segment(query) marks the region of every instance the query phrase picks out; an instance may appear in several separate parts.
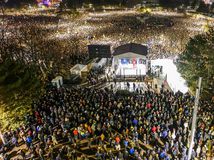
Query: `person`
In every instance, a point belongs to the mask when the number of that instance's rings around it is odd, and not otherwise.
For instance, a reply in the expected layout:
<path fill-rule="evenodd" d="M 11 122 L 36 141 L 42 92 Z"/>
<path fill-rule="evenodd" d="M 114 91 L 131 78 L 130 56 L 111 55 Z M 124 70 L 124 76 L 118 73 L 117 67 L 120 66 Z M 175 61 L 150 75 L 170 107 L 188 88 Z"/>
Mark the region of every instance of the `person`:
<path fill-rule="evenodd" d="M 27 135 L 26 142 L 27 147 L 29 150 L 32 144 L 32 138 L 30 135 L 28 137 Z"/>
<path fill-rule="evenodd" d="M 199 144 L 196 150 L 197 157 L 199 157 L 201 152 L 201 146 Z"/>
<path fill-rule="evenodd" d="M 97 150 L 96 155 L 96 159 L 98 160 L 102 160 L 102 155 L 99 150 Z"/>
<path fill-rule="evenodd" d="M 81 160 L 89 160 L 86 155 L 81 155 Z"/>
<path fill-rule="evenodd" d="M 55 160 L 62 160 L 61 156 L 62 155 L 58 154 Z"/>
<path fill-rule="evenodd" d="M 18 141 L 18 140 L 15 135 L 13 135 L 12 140 L 12 144 L 16 146 L 17 148 L 19 146 Z"/>
<path fill-rule="evenodd" d="M 26 156 L 24 151 L 25 150 L 21 149 L 19 155 L 20 153 L 21 158 L 24 160 L 27 158 L 24 156 Z"/>
<path fill-rule="evenodd" d="M 127 137 L 125 140 L 124 138 L 124 142 L 125 150 L 127 148 L 129 143 Z"/>
<path fill-rule="evenodd" d="M 4 154 L 3 159 L 4 160 L 9 160 L 10 159 L 8 155 L 9 154 Z"/>
<path fill-rule="evenodd" d="M 39 150 L 39 156 L 40 160 L 45 160 L 44 156 L 45 154 L 43 153 L 45 153 L 43 149 L 40 147 Z"/>
<path fill-rule="evenodd" d="M 72 160 L 77 160 L 77 154 L 75 149 L 73 149 L 71 153 L 72 153 Z"/>
<path fill-rule="evenodd" d="M 161 159 L 165 159 L 166 155 L 167 154 L 163 151 L 161 151 L 159 155 L 160 160 Z"/>
<path fill-rule="evenodd" d="M 130 89 L 130 84 L 131 83 L 127 82 L 127 88 Z"/>
<path fill-rule="evenodd" d="M 133 147 L 131 147 L 129 151 L 130 155 L 134 155 L 135 151 Z"/>
<path fill-rule="evenodd" d="M 120 143 L 120 137 L 117 135 L 115 139 L 117 145 L 118 144 Z"/>
<path fill-rule="evenodd" d="M 73 131 L 73 134 L 76 141 L 78 138 L 78 131 L 76 127 Z"/>
<path fill-rule="evenodd" d="M 134 117 L 133 124 L 135 126 L 139 125 L 138 124 L 138 120 L 135 118 Z"/>
<path fill-rule="evenodd" d="M 105 139 L 105 135 L 102 133 L 100 137 L 102 143 L 103 143 Z"/>
<path fill-rule="evenodd" d="M 174 93 L 166 90 L 161 93 L 157 93 L 151 90 L 146 91 L 140 95 L 136 94 L 125 96 L 115 93 L 110 89 L 82 88 L 63 88 L 57 89 L 51 86 L 42 97 L 32 107 L 33 113 L 28 125 L 20 127 L 19 136 L 22 131 L 23 137 L 26 137 L 25 142 L 29 144 L 29 150 L 33 156 L 44 158 L 47 153 L 47 159 L 65 159 L 69 157 L 69 159 L 77 159 L 77 150 L 88 145 L 88 150 L 91 151 L 95 148 L 89 147 L 93 144 L 97 145 L 97 156 L 103 158 L 111 157 L 114 158 L 122 157 L 127 157 L 127 153 L 132 157 L 138 158 L 145 157 L 160 159 L 161 156 L 167 159 L 167 152 L 171 155 L 173 159 L 184 157 L 185 158 L 187 154 L 185 150 L 188 146 L 188 137 L 190 133 L 183 123 L 191 121 L 191 115 L 187 114 L 186 110 L 191 114 L 194 105 L 194 99 L 186 94 Z M 194 150 L 196 153 L 195 157 L 206 157 L 206 147 L 212 150 L 211 140 L 214 132 L 212 126 L 212 106 L 204 102 L 200 102 L 203 104 L 198 112 L 199 122 L 196 127 L 196 133 L 195 146 Z M 143 154 L 139 147 L 141 141 L 153 146 L 153 151 L 146 150 Z M 12 131 L 4 134 L 7 141 L 11 142 L 14 134 Z M 109 152 L 104 145 L 107 140 L 111 150 L 115 147 L 118 151 L 117 153 Z M 4 154 L 10 150 L 8 146 L 2 146 L 0 149 Z M 37 120 L 38 116 L 42 117 L 42 124 L 38 124 Z M 160 139 L 164 145 L 162 147 L 158 145 L 157 139 Z M 65 147 L 54 148 L 59 142 Z M 69 149 L 63 144 L 70 141 L 69 145 L 71 148 Z M 38 145 L 33 143 L 34 140 L 38 141 Z M 197 148 L 199 145 L 201 148 L 199 153 Z M 89 143 L 81 143 L 85 141 Z"/>
<path fill-rule="evenodd" d="M 116 151 L 120 151 L 121 149 L 121 147 L 119 143 L 116 143 L 115 146 Z"/>
<path fill-rule="evenodd" d="M 54 159 L 54 155 L 53 146 L 52 144 L 46 149 L 48 150 L 47 153 L 47 157 L 51 159 Z"/>
<path fill-rule="evenodd" d="M 122 152 L 124 152 L 123 155 L 123 157 L 125 160 L 128 159 L 129 155 L 128 149 L 127 151 L 126 149 Z"/>
<path fill-rule="evenodd" d="M 57 145 L 58 143 L 56 136 L 56 133 L 54 133 L 51 138 L 52 138 L 53 145 Z"/>
<path fill-rule="evenodd" d="M 133 83 L 133 90 L 134 92 L 136 88 L 136 84 L 134 83 Z"/>
<path fill-rule="evenodd" d="M 114 86 L 116 86 L 117 79 L 116 78 L 116 77 L 113 78 Z"/>

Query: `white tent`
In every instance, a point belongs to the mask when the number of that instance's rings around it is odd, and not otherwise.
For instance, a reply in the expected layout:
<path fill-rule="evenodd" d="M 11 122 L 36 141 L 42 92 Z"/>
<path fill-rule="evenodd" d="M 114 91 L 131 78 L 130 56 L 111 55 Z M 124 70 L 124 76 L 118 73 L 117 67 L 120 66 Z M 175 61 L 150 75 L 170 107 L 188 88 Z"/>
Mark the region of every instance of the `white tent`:
<path fill-rule="evenodd" d="M 71 76 L 72 75 L 79 75 L 81 78 L 85 72 L 88 72 L 88 68 L 87 65 L 77 64 L 75 66 L 70 69 Z"/>
<path fill-rule="evenodd" d="M 59 87 L 63 85 L 63 80 L 62 76 L 58 76 L 56 77 L 51 81 L 53 86 L 56 86 L 57 88 L 61 88 Z"/>
<path fill-rule="evenodd" d="M 96 62 L 92 64 L 93 66 L 93 68 L 97 68 L 102 67 L 107 63 L 107 58 L 103 58 L 98 62 L 96 64 Z"/>

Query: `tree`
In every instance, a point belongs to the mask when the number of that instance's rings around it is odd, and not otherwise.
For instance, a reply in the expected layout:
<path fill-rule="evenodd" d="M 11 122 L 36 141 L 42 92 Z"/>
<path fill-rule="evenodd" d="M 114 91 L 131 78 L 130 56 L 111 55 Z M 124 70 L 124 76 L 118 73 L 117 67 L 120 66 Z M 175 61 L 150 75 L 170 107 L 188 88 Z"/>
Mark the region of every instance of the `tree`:
<path fill-rule="evenodd" d="M 2 128 L 6 128 L 8 126 L 13 127 L 17 127 L 19 123 L 24 121 L 25 114 L 29 113 L 30 106 L 33 99 L 38 96 L 40 91 L 43 86 L 41 79 L 41 74 L 37 60 L 39 58 L 33 58 L 35 54 L 40 56 L 42 55 L 39 49 L 39 43 L 35 42 L 41 42 L 41 36 L 38 38 L 36 33 L 40 33 L 38 29 L 32 29 L 26 26 L 25 29 L 20 28 L 16 30 L 10 31 L 5 28 L 1 30 L 0 47 L 0 107 L 0 125 L 2 125 Z M 33 33 L 28 30 L 33 31 L 37 31 Z M 6 23 L 3 24 L 6 25 Z"/>
<path fill-rule="evenodd" d="M 178 3 L 177 0 L 176 1 L 174 0 L 159 0 L 160 5 L 164 7 L 175 8 L 177 5 L 178 7 Z"/>
<path fill-rule="evenodd" d="M 196 90 L 198 77 L 203 77 L 202 88 L 202 96 L 203 98 L 207 98 L 209 99 L 214 96 L 214 44 L 214 28 L 210 28 L 208 32 L 207 33 L 198 35 L 191 39 L 190 40 L 186 46 L 186 48 L 184 52 L 179 56 L 178 69 L 182 75 L 187 81 L 188 84 L 190 88 L 194 91 Z"/>
<path fill-rule="evenodd" d="M 207 3 L 206 5 L 204 1 L 200 1 L 199 6 L 197 10 L 197 11 L 202 12 L 209 12 L 209 6 Z"/>
<path fill-rule="evenodd" d="M 198 8 L 199 5 L 202 5 L 203 8 L 205 4 L 204 3 L 202 0 L 159 0 L 159 4 L 164 7 L 175 8 L 183 5 L 186 6 L 191 6 L 195 8 Z"/>

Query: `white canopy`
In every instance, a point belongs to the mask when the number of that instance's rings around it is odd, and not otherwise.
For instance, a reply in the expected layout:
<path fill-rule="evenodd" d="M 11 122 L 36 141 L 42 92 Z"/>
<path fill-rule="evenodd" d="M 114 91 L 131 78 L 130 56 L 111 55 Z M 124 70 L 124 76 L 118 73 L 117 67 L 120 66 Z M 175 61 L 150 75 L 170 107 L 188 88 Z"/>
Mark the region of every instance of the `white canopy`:
<path fill-rule="evenodd" d="M 99 62 L 91 64 L 93 65 L 93 68 L 98 68 L 99 66 L 102 67 L 107 63 L 107 58 L 102 58 Z"/>
<path fill-rule="evenodd" d="M 73 75 L 80 75 L 78 76 L 82 77 L 82 72 L 87 72 L 88 70 L 88 69 L 87 65 L 77 64 L 75 66 L 70 69 L 70 73 Z"/>
<path fill-rule="evenodd" d="M 52 85 L 58 87 L 56 88 L 61 88 L 59 87 L 63 85 L 63 80 L 62 76 L 58 76 L 56 77 L 53 79 L 52 79 L 51 83 L 52 81 Z"/>

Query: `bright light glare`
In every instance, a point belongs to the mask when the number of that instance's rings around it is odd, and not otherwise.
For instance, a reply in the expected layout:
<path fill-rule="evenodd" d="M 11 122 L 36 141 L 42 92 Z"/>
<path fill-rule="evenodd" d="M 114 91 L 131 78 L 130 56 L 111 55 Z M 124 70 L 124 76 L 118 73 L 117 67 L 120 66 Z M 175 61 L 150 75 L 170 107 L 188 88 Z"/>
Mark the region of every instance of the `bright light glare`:
<path fill-rule="evenodd" d="M 188 90 L 188 86 L 187 88 L 186 82 L 181 76 L 181 75 L 177 70 L 177 68 L 175 64 L 174 64 L 172 59 L 159 59 L 155 60 L 151 60 L 151 65 L 154 66 L 156 65 L 163 66 L 163 74 L 166 75 L 167 73 L 167 81 L 169 85 L 174 92 L 177 92 L 178 90 L 182 92 L 182 93 L 186 93 Z"/>

